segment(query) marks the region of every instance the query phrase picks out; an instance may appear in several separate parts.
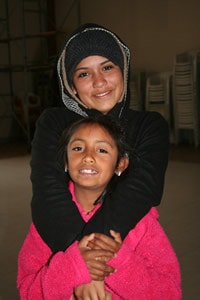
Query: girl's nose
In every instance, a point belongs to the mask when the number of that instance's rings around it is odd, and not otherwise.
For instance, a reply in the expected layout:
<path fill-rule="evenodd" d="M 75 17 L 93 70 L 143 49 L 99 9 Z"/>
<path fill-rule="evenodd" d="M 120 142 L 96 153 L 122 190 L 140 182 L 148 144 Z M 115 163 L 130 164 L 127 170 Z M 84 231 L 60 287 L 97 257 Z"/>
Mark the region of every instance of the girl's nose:
<path fill-rule="evenodd" d="M 92 164 L 94 161 L 94 159 L 91 154 L 87 154 L 83 159 L 84 164 L 85 163 Z"/>

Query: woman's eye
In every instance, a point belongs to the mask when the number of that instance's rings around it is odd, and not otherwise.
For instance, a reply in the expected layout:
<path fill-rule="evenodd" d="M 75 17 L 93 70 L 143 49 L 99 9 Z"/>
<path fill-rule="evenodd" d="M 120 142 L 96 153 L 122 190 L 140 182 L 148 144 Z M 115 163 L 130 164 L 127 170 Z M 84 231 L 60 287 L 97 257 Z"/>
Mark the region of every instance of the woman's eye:
<path fill-rule="evenodd" d="M 108 65 L 104 67 L 104 70 L 108 71 L 106 70 L 111 70 L 113 67 L 113 65 Z"/>
<path fill-rule="evenodd" d="M 82 72 L 84 73 L 81 73 L 77 76 L 80 78 L 86 77 L 88 74 L 87 72 Z"/>

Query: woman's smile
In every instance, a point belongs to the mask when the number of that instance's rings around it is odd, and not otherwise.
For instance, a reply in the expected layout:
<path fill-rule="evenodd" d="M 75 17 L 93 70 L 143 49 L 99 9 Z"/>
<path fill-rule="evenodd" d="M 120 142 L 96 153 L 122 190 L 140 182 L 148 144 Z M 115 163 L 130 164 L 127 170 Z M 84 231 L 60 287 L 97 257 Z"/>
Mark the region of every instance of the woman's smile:
<path fill-rule="evenodd" d="M 73 86 L 72 90 L 73 92 L 87 108 L 94 109 L 98 110 L 105 114 L 109 112 L 121 99 L 123 95 L 124 91 L 124 82 L 121 70 L 117 65 L 110 61 L 106 58 L 101 56 L 89 56 L 81 61 L 77 66 L 73 78 Z"/>

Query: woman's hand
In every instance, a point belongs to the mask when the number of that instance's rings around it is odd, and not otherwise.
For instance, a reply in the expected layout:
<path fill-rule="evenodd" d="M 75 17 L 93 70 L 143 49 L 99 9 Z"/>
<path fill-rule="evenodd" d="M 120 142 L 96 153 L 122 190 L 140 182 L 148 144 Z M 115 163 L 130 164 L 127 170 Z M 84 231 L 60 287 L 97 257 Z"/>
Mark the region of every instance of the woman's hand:
<path fill-rule="evenodd" d="M 113 238 L 108 237 L 108 236 L 101 233 L 96 233 L 94 234 L 94 238 L 89 239 L 88 242 L 87 246 L 92 249 L 100 249 L 109 250 L 115 253 L 118 251 L 122 243 L 122 241 L 121 236 L 119 232 L 115 232 L 114 230 L 110 230 L 110 233 Z"/>
<path fill-rule="evenodd" d="M 114 257 L 115 253 L 113 250 L 116 247 L 110 247 L 112 248 L 110 251 L 109 247 L 109 243 L 107 242 L 106 244 L 107 239 L 104 238 L 107 236 L 102 237 L 102 236 L 98 234 L 97 241 L 91 244 L 91 246 L 94 245 L 93 250 L 89 245 L 91 241 L 96 240 L 96 234 L 92 234 L 82 238 L 82 239 L 79 243 L 79 248 L 82 256 L 86 264 L 92 280 L 101 281 L 103 281 L 105 277 L 109 275 L 115 271 L 114 268 L 106 264 L 106 262 L 110 259 Z M 98 245 L 107 245 L 103 248 L 105 249 L 99 247 Z M 111 240 L 113 239 L 109 238 L 107 238 Z"/>
<path fill-rule="evenodd" d="M 77 300 L 112 300 L 112 295 L 105 290 L 104 287 L 104 282 L 102 281 L 92 281 L 91 283 L 79 286 L 74 289 L 74 294 Z"/>

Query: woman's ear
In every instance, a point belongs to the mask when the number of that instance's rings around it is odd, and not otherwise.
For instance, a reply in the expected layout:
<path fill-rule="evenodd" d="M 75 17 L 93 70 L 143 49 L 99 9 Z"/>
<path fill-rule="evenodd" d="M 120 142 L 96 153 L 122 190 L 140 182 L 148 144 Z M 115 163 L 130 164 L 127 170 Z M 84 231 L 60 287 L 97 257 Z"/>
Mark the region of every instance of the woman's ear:
<path fill-rule="evenodd" d="M 128 156 L 125 156 L 121 158 L 115 171 L 115 174 L 119 176 L 125 171 L 129 164 L 129 160 Z"/>
<path fill-rule="evenodd" d="M 73 94 L 76 95 L 77 93 L 77 91 L 73 85 L 72 85 L 71 89 L 72 89 Z"/>

